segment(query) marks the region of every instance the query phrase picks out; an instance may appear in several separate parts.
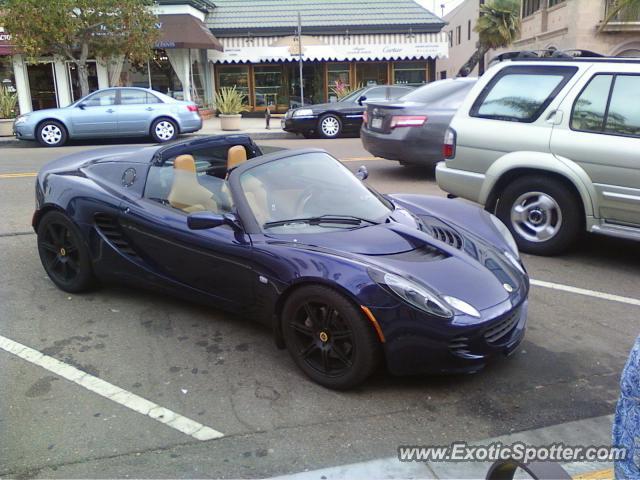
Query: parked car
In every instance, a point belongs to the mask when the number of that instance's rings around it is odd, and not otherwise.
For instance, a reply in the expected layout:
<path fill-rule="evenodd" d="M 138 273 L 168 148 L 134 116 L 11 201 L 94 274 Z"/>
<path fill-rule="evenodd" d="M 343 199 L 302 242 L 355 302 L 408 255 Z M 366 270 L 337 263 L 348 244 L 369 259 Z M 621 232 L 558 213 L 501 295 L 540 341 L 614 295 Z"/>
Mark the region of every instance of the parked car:
<path fill-rule="evenodd" d="M 238 313 L 240 318 L 256 318 L 272 331 L 278 346 L 288 348 L 295 362 L 311 379 L 329 388 L 348 389 L 367 379 L 384 357 L 387 368 L 394 374 L 479 371 L 491 358 L 512 354 L 521 341 L 525 331 L 529 282 L 510 233 L 495 217 L 476 206 L 439 197 L 400 195 L 383 196 L 361 182 L 368 174 L 362 166 L 357 176 L 322 149 L 286 150 L 264 155 L 247 135 L 225 135 L 150 147 L 113 147 L 75 154 L 49 163 L 39 172 L 36 184 L 36 209 L 33 220 L 41 263 L 53 282 L 65 292 L 78 292 L 91 288 L 95 279 L 150 287 Z"/>
<path fill-rule="evenodd" d="M 375 156 L 398 161 L 404 165 L 419 165 L 433 167 L 437 162 L 442 161 L 442 140 L 455 112 L 477 80 L 476 78 L 460 78 L 432 82 L 411 92 L 394 102 L 368 102 L 360 135 L 364 148 Z"/>
<path fill-rule="evenodd" d="M 585 231 L 640 241 L 640 64 L 639 60 L 615 58 L 559 58 L 515 59 L 494 65 L 478 82 L 453 119 L 444 141 L 445 161 L 437 165 L 437 181 L 441 188 L 450 193 L 479 203 L 499 217 L 510 229 L 521 250 L 539 255 L 552 255 L 564 251 Z"/>
<path fill-rule="evenodd" d="M 294 109 L 290 109 L 286 112 L 285 117 L 282 121 L 282 127 L 285 131 L 304 135 L 307 139 L 316 134 L 324 138 L 335 138 L 344 133 L 358 132 L 361 126 L 365 106 L 364 102 L 388 99 L 396 99 L 412 91 L 413 87 L 393 85 L 385 85 L 381 86 L 370 86 L 359 89 L 344 97 L 336 102 L 311 105 Z"/>
<path fill-rule="evenodd" d="M 21 115 L 14 121 L 14 133 L 19 140 L 36 140 L 42 145 L 48 147 L 56 147 L 64 145 L 69 139 L 81 139 L 119 137 L 134 137 L 151 136 L 155 142 L 161 143 L 173 140 L 181 133 L 196 132 L 202 128 L 202 121 L 196 104 L 192 102 L 180 101 L 153 90 L 131 87 L 101 89 L 64 108 L 39 110 Z"/>

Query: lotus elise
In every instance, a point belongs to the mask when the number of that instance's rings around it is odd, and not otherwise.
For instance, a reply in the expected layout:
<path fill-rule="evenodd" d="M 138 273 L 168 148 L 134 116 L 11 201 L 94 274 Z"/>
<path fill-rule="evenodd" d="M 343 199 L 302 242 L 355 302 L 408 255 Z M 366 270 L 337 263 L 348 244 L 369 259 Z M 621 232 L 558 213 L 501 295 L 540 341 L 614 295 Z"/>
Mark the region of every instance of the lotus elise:
<path fill-rule="evenodd" d="M 480 369 L 493 357 L 512 354 L 524 336 L 529 280 L 510 232 L 497 218 L 478 207 L 456 200 L 418 195 L 382 195 L 363 182 L 368 174 L 362 166 L 354 176 L 343 164 L 321 149 L 285 150 L 265 155 L 247 135 L 228 135 L 190 140 L 169 145 L 111 147 L 72 155 L 50 162 L 39 173 L 36 186 L 36 209 L 33 219 L 41 262 L 52 281 L 65 292 L 82 292 L 100 282 L 128 282 L 206 303 L 264 323 L 271 329 L 277 347 L 288 349 L 297 366 L 314 381 L 330 389 L 348 389 L 366 380 L 382 361 L 393 375 L 475 371 Z"/>

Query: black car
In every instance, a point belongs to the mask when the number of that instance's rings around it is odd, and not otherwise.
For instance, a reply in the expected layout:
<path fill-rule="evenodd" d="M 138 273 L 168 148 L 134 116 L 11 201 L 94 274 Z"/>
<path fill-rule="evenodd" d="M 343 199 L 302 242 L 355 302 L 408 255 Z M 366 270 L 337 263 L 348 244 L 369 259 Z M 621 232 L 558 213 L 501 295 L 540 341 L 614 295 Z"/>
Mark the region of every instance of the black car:
<path fill-rule="evenodd" d="M 361 137 L 364 148 L 375 156 L 398 161 L 404 165 L 420 165 L 432 167 L 438 162 L 443 160 L 442 149 L 444 134 L 461 103 L 476 82 L 478 78 L 458 78 L 433 82 L 413 91 L 395 102 L 368 102 L 361 133 Z"/>
<path fill-rule="evenodd" d="M 307 139 L 317 133 L 323 138 L 335 138 L 343 133 L 356 132 L 360 129 L 365 108 L 364 101 L 394 100 L 412 91 L 413 87 L 393 85 L 379 86 L 375 85 L 362 88 L 355 91 L 336 102 L 312 105 L 288 110 L 282 122 L 282 126 L 285 131 L 304 135 Z"/>

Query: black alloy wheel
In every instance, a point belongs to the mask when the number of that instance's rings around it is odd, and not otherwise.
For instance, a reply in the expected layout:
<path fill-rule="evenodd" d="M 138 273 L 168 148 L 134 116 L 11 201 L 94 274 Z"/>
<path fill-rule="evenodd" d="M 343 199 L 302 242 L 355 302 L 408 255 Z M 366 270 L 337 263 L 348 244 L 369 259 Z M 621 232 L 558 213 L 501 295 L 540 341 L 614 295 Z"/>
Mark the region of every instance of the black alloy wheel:
<path fill-rule="evenodd" d="M 74 224 L 63 214 L 59 212 L 48 212 L 38 225 L 37 239 L 38 251 L 43 267 L 50 278 L 60 289 L 72 293 L 76 293 L 87 290 L 93 283 L 93 275 L 90 263 L 90 259 L 87 248 L 82 241 L 81 236 Z"/>
<path fill-rule="evenodd" d="M 380 351 L 379 342 L 373 327 L 363 317 L 362 313 L 346 298 L 333 290 L 323 286 L 310 286 L 301 288 L 294 292 L 288 300 L 283 311 L 282 325 L 286 344 L 294 360 L 303 371 L 316 382 L 326 387 L 334 389 L 347 389 L 358 385 L 371 375 L 377 365 Z"/>

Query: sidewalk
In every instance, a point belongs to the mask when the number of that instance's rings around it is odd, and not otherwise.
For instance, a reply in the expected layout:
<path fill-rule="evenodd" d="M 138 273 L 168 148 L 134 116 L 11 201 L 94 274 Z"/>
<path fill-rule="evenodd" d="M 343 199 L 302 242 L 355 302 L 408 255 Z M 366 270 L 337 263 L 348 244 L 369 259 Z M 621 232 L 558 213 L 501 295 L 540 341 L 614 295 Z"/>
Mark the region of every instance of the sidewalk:
<path fill-rule="evenodd" d="M 484 479 L 491 463 L 481 462 L 401 462 L 395 457 L 365 462 L 276 477 L 271 480 L 337 480 L 402 479 Z M 507 445 L 519 442 L 535 446 L 551 445 L 560 442 L 567 446 L 609 446 L 611 442 L 611 427 L 614 415 L 609 415 L 541 428 L 483 440 L 478 442 L 470 442 L 470 445 L 488 445 L 497 442 Z M 606 480 L 613 479 L 613 464 L 596 462 L 587 463 L 576 462 L 563 465 L 564 469 L 576 480 Z M 530 478 L 528 475 L 521 478 Z"/>

